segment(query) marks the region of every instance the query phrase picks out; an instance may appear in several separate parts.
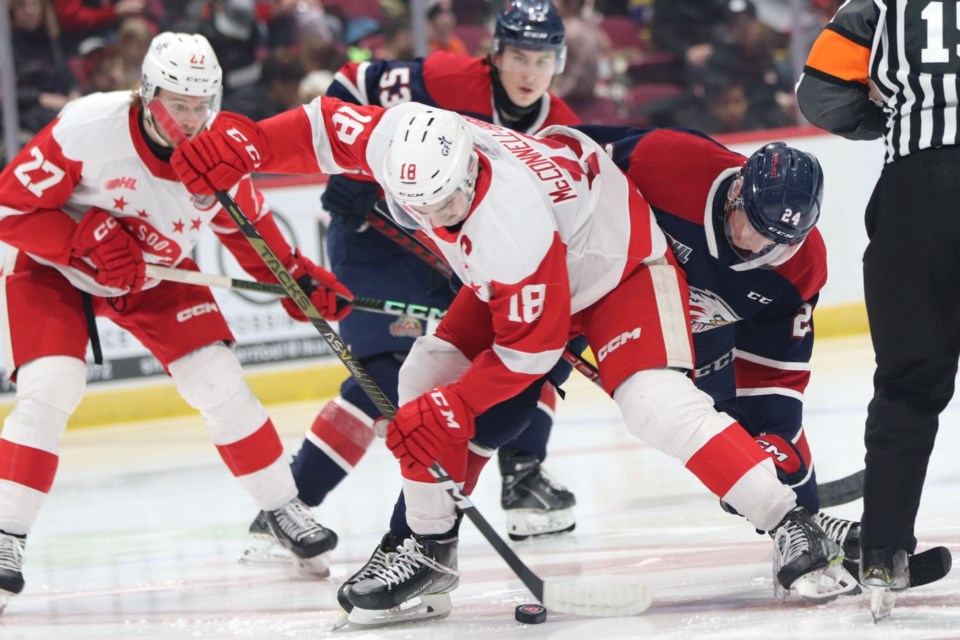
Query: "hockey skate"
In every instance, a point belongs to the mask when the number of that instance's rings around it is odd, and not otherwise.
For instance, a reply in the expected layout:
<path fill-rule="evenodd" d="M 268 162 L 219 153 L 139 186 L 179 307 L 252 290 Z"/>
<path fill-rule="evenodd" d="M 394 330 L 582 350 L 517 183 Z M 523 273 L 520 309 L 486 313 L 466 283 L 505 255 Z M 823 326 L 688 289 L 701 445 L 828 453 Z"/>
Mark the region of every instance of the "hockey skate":
<path fill-rule="evenodd" d="M 499 462 L 502 479 L 501 506 L 506 511 L 508 535 L 511 540 L 518 541 L 532 537 L 571 532 L 576 524 L 573 509 L 576 503 L 575 495 L 551 478 L 542 467 L 535 455 L 522 453 L 504 447 L 500 453 Z"/>
<path fill-rule="evenodd" d="M 828 515 L 821 511 L 813 516 L 813 521 L 823 530 L 827 537 L 842 547 L 844 555 L 844 562 L 848 564 L 848 571 L 851 565 L 857 567 L 860 556 L 860 522 L 847 520 Z M 850 572 L 855 575 L 854 571 Z"/>
<path fill-rule="evenodd" d="M 25 583 L 22 572 L 22 562 L 25 545 L 26 536 L 9 534 L 0 530 L 0 613 L 2 613 L 10 599 L 22 591 Z"/>
<path fill-rule="evenodd" d="M 397 554 L 397 548 L 404 542 L 391 532 L 387 532 L 383 537 L 366 564 L 358 571 L 345 581 L 338 590 L 337 597 L 340 609 L 332 630 L 336 630 L 348 624 L 350 613 L 354 607 L 347 597 L 346 592 L 349 587 L 360 581 L 374 576 L 375 572 L 386 570 L 390 565 Z"/>
<path fill-rule="evenodd" d="M 795 591 L 807 602 L 824 603 L 858 588 L 857 581 L 842 567 L 843 553 L 839 545 L 827 536 L 804 508 L 798 507 L 790 511 L 771 534 L 774 542 L 773 568 L 775 597 L 782 603 L 791 591 Z"/>
<path fill-rule="evenodd" d="M 893 609 L 897 592 L 904 591 L 910 586 L 910 574 L 907 552 L 902 549 L 868 547 L 863 549 L 860 567 L 860 581 L 870 591 L 870 607 L 875 622 L 889 616 Z"/>
<path fill-rule="evenodd" d="M 447 617 L 451 610 L 450 592 L 459 585 L 459 573 L 457 566 L 457 537 L 451 536 L 439 539 L 414 534 L 396 548 L 396 554 L 385 562 L 382 568 L 371 567 L 368 576 L 347 586 L 344 595 L 353 607 L 348 616 L 348 622 L 352 627 L 368 628 L 418 620 Z"/>
<path fill-rule="evenodd" d="M 247 565 L 262 566 L 292 565 L 298 573 L 320 577 L 330 576 L 329 561 L 329 552 L 337 546 L 337 536 L 333 531 L 325 528 L 315 522 L 307 506 L 296 498 L 280 509 L 270 512 L 260 511 L 250 526 L 249 532 L 254 541 L 241 555 L 240 562 Z"/>

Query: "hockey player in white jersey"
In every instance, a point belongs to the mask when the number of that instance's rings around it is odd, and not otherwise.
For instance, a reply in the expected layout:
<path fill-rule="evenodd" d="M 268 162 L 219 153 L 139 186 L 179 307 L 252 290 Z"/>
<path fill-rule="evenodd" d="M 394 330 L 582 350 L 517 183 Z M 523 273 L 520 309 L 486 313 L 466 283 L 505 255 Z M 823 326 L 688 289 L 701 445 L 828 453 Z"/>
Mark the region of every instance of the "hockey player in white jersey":
<path fill-rule="evenodd" d="M 138 95 L 126 91 L 91 95 L 71 103 L 58 118 L 27 144 L 0 175 L 0 239 L 9 245 L 0 280 L 0 321 L 6 370 L 16 384 L 16 401 L 0 435 L 0 594 L 5 600 L 23 590 L 22 558 L 27 537 L 55 478 L 60 438 L 86 387 L 85 352 L 90 341 L 98 354 L 94 317 L 107 317 L 134 335 L 160 360 L 186 402 L 200 412 L 220 456 L 256 505 L 268 514 L 270 532 L 278 542 L 322 572 L 326 554 L 337 544 L 336 534 L 317 524 L 299 498 L 280 439 L 267 413 L 243 380 L 242 369 L 232 350 L 233 337 L 208 288 L 154 280 L 145 276 L 145 264 L 197 269 L 189 256 L 204 229 L 211 226 L 251 275 L 268 282 L 273 276 L 215 201 L 194 201 L 168 164 L 173 145 L 156 128 L 144 104 L 159 99 L 189 137 L 205 129 L 217 113 L 221 94 L 221 71 L 212 48 L 203 36 L 163 33 L 154 38 L 143 64 L 142 86 Z M 351 296 L 333 277 L 288 246 L 260 194 L 245 176 L 232 191 L 287 267 L 312 293 L 312 301 L 329 318 L 337 317 L 335 292 Z M 293 315 L 300 312 L 291 302 L 284 307 Z"/>
<path fill-rule="evenodd" d="M 229 187 L 247 171 L 310 173 L 363 171 L 383 186 L 397 222 L 426 232 L 465 284 L 434 335 L 420 338 L 400 372 L 400 407 L 387 429 L 387 445 L 400 461 L 407 522 L 415 535 L 399 542 L 386 535 L 366 567 L 345 583 L 341 593 L 352 606 L 351 622 L 366 625 L 448 614 L 450 610 L 449 592 L 457 585 L 457 514 L 452 500 L 431 477 L 426 467 L 438 460 L 454 479 L 472 487 L 479 469 L 467 465 L 468 442 L 474 437 L 474 416 L 514 395 L 553 367 L 569 337 L 584 334 L 597 357 L 604 385 L 620 408 L 629 431 L 676 459 L 759 529 L 773 533 L 778 583 L 814 600 L 830 599 L 846 588 L 839 547 L 828 539 L 777 477 L 771 460 L 735 420 L 714 410 L 711 397 L 697 390 L 688 375 L 693 365 L 686 284 L 646 203 L 599 146 L 580 133 L 560 127 L 547 137 L 529 136 L 414 103 L 386 109 L 319 98 L 312 103 L 259 123 L 234 121 L 230 132 L 215 126 L 175 152 L 171 162 L 187 187 L 202 194 Z"/>

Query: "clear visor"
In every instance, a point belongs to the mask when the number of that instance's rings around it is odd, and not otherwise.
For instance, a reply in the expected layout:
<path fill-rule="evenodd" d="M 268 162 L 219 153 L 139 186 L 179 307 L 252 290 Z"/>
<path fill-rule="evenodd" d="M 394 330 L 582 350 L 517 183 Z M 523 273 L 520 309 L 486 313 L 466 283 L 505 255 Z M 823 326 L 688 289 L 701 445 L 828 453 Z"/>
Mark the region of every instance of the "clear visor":
<path fill-rule="evenodd" d="M 548 77 L 562 73 L 565 48 L 536 50 L 530 49 L 520 49 L 509 47 L 501 54 L 499 68 L 501 72 L 543 77 Z"/>
<path fill-rule="evenodd" d="M 742 199 L 738 199 L 727 210 L 724 217 L 724 229 L 727 241 L 730 247 L 742 262 L 740 264 L 731 266 L 732 270 L 741 271 L 757 268 L 774 268 L 781 265 L 794 256 L 802 244 L 803 240 L 790 244 L 779 244 L 757 232 L 750 223 L 742 206 Z"/>
<path fill-rule="evenodd" d="M 152 100 L 157 100 L 163 104 L 167 111 L 181 128 L 188 138 L 192 138 L 208 127 L 219 111 L 220 107 L 220 94 L 213 96 L 192 96 L 175 93 L 165 90 L 158 90 L 159 97 L 155 97 L 150 101 L 146 101 L 144 105 L 146 108 Z"/>
<path fill-rule="evenodd" d="M 473 196 L 473 186 L 472 181 L 463 183 L 452 192 L 437 202 L 427 205 L 415 205 L 390 198 L 391 209 L 397 207 L 421 228 L 432 228 L 453 226 L 464 220 L 469 211 Z"/>

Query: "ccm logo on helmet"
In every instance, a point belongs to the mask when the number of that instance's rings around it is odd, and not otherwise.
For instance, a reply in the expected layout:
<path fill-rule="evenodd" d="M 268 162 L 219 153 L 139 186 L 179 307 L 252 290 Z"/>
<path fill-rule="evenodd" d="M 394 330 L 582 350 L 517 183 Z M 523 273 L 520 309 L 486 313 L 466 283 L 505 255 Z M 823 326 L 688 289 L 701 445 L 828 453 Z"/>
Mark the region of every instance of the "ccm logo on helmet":
<path fill-rule="evenodd" d="M 597 355 L 598 361 L 603 361 L 608 355 L 622 346 L 628 341 L 640 338 L 642 328 L 638 327 L 630 331 L 622 333 L 611 340 L 599 350 Z"/>
<path fill-rule="evenodd" d="M 177 321 L 182 323 L 199 316 L 219 311 L 217 304 L 208 302 L 196 305 L 178 312 L 176 317 Z"/>
<path fill-rule="evenodd" d="M 430 397 L 433 401 L 446 421 L 448 427 L 452 429 L 459 429 L 462 427 L 456 422 L 454 413 L 449 407 L 449 403 L 440 390 L 435 390 L 430 393 Z"/>

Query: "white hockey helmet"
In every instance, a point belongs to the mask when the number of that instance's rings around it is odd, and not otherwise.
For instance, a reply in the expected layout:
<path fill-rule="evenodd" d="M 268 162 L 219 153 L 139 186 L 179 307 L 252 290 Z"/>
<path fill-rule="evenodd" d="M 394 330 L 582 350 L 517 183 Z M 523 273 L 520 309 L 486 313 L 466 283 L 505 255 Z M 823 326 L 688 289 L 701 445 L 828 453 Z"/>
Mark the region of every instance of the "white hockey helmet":
<path fill-rule="evenodd" d="M 155 98 L 160 88 L 183 95 L 212 97 L 210 119 L 219 111 L 222 94 L 222 71 L 215 53 L 208 40 L 200 34 L 164 32 L 153 38 L 142 65 L 142 74 L 139 94 L 145 104 Z"/>
<path fill-rule="evenodd" d="M 420 105 L 412 105 L 411 112 L 405 115 L 393 136 L 385 160 L 386 188 L 391 198 L 423 226 L 427 226 L 415 208 L 437 203 L 460 189 L 471 201 L 475 179 L 473 165 L 476 161 L 473 139 L 464 120 L 456 113 Z"/>

